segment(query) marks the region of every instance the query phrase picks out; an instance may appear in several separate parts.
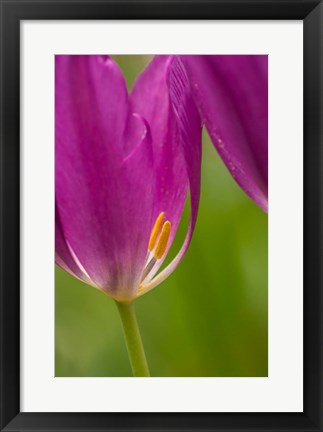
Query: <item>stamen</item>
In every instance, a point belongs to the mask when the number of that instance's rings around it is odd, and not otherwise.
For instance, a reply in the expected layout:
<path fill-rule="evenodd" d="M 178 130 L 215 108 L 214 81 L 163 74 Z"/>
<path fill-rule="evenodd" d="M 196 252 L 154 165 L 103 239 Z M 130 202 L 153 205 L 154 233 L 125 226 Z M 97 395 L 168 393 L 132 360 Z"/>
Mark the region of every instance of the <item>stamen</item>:
<path fill-rule="evenodd" d="M 170 235 L 171 227 L 171 223 L 167 220 L 163 225 L 159 240 L 158 241 L 155 251 L 154 255 L 156 259 L 161 259 L 163 256 L 167 248 L 168 240 Z"/>
<path fill-rule="evenodd" d="M 157 218 L 155 223 L 150 237 L 146 259 L 143 272 L 141 276 L 141 283 L 144 283 L 146 279 L 150 277 L 150 275 L 153 271 L 154 267 L 158 260 L 162 258 L 166 251 L 171 229 L 171 223 L 168 221 L 164 222 L 164 212 L 161 212 Z"/>
<path fill-rule="evenodd" d="M 144 280 L 148 275 L 153 268 L 156 262 L 157 261 L 155 257 L 152 257 L 150 261 L 148 263 L 144 269 L 141 279 L 141 281 L 145 281 Z"/>
<path fill-rule="evenodd" d="M 160 213 L 156 220 L 156 221 L 152 230 L 148 246 L 148 250 L 151 251 L 154 249 L 158 236 L 162 228 L 164 219 L 164 212 Z"/>

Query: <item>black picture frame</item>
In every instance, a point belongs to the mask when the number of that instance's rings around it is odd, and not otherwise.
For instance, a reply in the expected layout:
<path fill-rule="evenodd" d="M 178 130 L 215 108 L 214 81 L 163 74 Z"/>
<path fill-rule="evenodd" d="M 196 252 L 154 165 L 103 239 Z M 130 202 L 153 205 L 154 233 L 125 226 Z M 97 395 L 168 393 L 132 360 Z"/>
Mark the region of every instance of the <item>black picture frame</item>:
<path fill-rule="evenodd" d="M 0 61 L 1 85 L 0 107 L 1 125 L 0 218 L 1 224 L 0 263 L 1 267 L 0 304 L 1 333 L 0 346 L 1 351 L 0 388 L 0 431 L 74 431 L 78 430 L 97 431 L 163 431 L 223 431 L 323 431 L 322 416 L 323 412 L 322 335 L 323 312 L 322 291 L 322 155 L 323 121 L 323 4 L 319 0 L 168 0 L 164 1 L 132 0 L 0 0 L 1 26 L 1 57 Z M 303 20 L 304 28 L 304 413 L 36 413 L 20 413 L 20 142 L 20 20 L 33 20 L 142 19 L 218 19 Z"/>

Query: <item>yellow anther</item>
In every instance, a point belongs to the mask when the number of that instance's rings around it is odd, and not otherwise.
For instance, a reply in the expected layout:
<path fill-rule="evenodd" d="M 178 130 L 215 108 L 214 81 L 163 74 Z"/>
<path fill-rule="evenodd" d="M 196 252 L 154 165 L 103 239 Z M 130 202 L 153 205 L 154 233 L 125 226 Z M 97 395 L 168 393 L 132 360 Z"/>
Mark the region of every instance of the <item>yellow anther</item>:
<path fill-rule="evenodd" d="M 148 250 L 151 251 L 154 249 L 158 236 L 162 228 L 164 219 L 164 212 L 160 213 L 156 220 L 156 221 L 152 230 L 148 246 Z"/>
<path fill-rule="evenodd" d="M 171 229 L 171 223 L 168 221 L 166 221 L 163 226 L 162 229 L 155 251 L 154 255 L 156 259 L 161 259 L 164 254 L 166 250 L 169 237 Z"/>

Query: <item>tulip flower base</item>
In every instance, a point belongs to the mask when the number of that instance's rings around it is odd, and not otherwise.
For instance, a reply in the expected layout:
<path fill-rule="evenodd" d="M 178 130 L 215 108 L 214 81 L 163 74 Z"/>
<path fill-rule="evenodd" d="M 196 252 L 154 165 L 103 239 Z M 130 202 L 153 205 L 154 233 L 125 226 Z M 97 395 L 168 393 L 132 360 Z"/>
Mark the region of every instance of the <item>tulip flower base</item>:
<path fill-rule="evenodd" d="M 55 320 L 55 375 L 65 377 L 149 377 L 268 376 L 268 62 L 266 56 L 86 56 L 58 55 L 55 59 L 55 232 L 56 247 Z"/>

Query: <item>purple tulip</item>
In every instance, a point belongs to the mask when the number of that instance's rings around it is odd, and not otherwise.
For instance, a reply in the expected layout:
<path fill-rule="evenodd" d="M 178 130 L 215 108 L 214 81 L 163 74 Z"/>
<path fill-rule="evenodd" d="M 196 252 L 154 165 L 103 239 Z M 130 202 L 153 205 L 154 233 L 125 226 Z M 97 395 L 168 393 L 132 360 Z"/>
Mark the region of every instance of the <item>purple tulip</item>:
<path fill-rule="evenodd" d="M 268 57 L 264 55 L 230 55 L 198 56 L 180 56 L 190 80 L 194 99 L 199 110 L 202 121 L 205 125 L 212 141 L 217 150 L 233 177 L 241 187 L 264 211 L 268 211 Z"/>
<path fill-rule="evenodd" d="M 131 93 L 127 92 L 124 77 L 112 59 L 101 56 L 78 56 L 58 55 L 56 59 L 55 93 L 56 223 L 56 263 L 65 270 L 79 279 L 103 291 L 118 301 L 128 302 L 150 290 L 165 279 L 176 267 L 185 254 L 194 229 L 199 201 L 201 148 L 201 128 L 199 116 L 190 93 L 188 79 L 178 58 L 166 56 L 157 56 L 138 78 Z M 189 187 L 191 206 L 191 219 L 186 238 L 180 251 L 174 260 L 155 277 L 173 241 L 183 210 Z"/>

